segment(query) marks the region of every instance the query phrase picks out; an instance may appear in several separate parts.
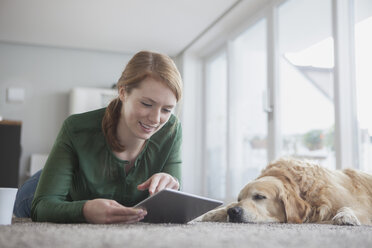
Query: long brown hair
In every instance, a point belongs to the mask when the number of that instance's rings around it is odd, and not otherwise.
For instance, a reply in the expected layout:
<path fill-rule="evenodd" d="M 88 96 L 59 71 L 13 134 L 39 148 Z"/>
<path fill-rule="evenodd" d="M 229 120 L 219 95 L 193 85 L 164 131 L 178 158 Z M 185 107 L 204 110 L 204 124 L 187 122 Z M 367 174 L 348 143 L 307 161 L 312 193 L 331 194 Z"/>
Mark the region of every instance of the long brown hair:
<path fill-rule="evenodd" d="M 177 102 L 182 98 L 182 80 L 179 72 L 173 60 L 168 56 L 163 54 L 146 51 L 141 51 L 134 55 L 125 68 L 117 84 L 118 91 L 122 86 L 129 95 L 134 88 L 138 88 L 140 84 L 145 78 L 150 77 L 161 81 L 170 88 L 175 95 Z M 125 150 L 125 146 L 121 145 L 117 137 L 117 127 L 120 117 L 122 103 L 118 97 L 112 100 L 106 109 L 102 122 L 102 129 L 108 144 L 115 151 L 121 152 Z"/>

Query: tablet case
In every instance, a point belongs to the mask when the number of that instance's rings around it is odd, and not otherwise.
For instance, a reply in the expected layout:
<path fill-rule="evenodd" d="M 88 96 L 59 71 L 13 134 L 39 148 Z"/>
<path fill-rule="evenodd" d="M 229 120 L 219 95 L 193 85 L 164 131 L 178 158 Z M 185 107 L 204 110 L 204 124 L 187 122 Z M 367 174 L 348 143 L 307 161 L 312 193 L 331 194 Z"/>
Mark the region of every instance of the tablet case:
<path fill-rule="evenodd" d="M 165 189 L 147 198 L 133 207 L 143 208 L 147 210 L 147 214 L 142 221 L 152 223 L 186 223 L 215 208 L 223 204 L 223 202 L 216 200 L 195 195 L 170 189 Z"/>

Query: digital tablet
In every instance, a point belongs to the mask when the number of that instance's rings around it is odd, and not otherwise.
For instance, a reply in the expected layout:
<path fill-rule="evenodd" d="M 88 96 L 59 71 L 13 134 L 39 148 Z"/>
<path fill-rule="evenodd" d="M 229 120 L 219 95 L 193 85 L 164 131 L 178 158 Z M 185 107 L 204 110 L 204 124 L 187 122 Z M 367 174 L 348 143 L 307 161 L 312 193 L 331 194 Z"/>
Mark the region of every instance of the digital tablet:
<path fill-rule="evenodd" d="M 141 221 L 152 223 L 186 223 L 215 208 L 223 204 L 223 202 L 216 200 L 195 195 L 175 190 L 169 189 L 165 189 L 161 191 L 156 193 L 134 206 L 134 207 L 146 209 L 147 213 L 146 217 Z"/>

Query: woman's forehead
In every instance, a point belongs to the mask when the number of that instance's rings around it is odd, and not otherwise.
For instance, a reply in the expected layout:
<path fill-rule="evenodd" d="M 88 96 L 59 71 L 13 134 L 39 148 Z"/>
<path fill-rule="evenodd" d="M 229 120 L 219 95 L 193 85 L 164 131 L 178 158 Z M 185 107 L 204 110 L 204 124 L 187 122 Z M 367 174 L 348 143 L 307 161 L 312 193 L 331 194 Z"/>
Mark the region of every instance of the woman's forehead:
<path fill-rule="evenodd" d="M 139 87 L 133 89 L 132 93 L 130 94 L 134 94 L 138 97 L 145 98 L 148 100 L 158 103 L 162 103 L 166 105 L 175 105 L 177 100 L 175 95 L 171 89 L 164 83 L 158 80 L 153 79 L 151 78 L 147 78 L 140 83 Z"/>

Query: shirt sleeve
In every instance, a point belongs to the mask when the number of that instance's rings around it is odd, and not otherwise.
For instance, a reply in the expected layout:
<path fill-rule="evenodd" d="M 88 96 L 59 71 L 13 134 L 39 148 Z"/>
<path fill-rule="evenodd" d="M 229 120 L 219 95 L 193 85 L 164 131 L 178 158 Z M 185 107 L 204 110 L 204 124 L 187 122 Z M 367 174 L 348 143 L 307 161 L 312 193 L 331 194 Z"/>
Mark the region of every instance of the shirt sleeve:
<path fill-rule="evenodd" d="M 168 158 L 162 171 L 171 175 L 177 179 L 179 183 L 181 189 L 181 170 L 182 160 L 181 156 L 182 132 L 182 128 L 180 123 L 176 121 L 175 126 L 175 134 L 173 139 L 173 143 L 170 149 L 169 157 Z"/>
<path fill-rule="evenodd" d="M 72 201 L 69 197 L 69 190 L 72 184 L 74 172 L 78 166 L 78 161 L 68 129 L 68 119 L 66 119 L 57 137 L 41 175 L 32 204 L 31 213 L 31 217 L 33 221 L 42 221 L 67 223 L 78 222 L 85 222 L 82 210 L 86 200 L 78 201 Z"/>

